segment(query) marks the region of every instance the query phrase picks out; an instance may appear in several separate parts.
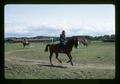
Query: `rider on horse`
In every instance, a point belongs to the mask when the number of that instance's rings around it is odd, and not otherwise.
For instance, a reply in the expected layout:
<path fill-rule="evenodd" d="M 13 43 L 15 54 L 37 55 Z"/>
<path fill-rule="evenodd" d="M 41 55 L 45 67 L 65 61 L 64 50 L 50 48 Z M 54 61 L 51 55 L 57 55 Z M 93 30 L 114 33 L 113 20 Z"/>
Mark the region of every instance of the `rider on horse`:
<path fill-rule="evenodd" d="M 26 39 L 24 37 L 23 41 L 26 42 Z"/>
<path fill-rule="evenodd" d="M 23 41 L 24 43 L 28 43 L 28 42 L 24 37 Z"/>
<path fill-rule="evenodd" d="M 29 45 L 29 41 L 28 43 L 27 39 L 24 38 L 23 41 L 23 43 L 27 44 L 28 45 Z"/>
<path fill-rule="evenodd" d="M 65 32 L 64 29 L 60 35 L 60 40 L 59 38 L 60 42 L 60 47 L 62 51 L 63 52 L 64 52 L 65 46 L 65 41 L 66 39 Z"/>

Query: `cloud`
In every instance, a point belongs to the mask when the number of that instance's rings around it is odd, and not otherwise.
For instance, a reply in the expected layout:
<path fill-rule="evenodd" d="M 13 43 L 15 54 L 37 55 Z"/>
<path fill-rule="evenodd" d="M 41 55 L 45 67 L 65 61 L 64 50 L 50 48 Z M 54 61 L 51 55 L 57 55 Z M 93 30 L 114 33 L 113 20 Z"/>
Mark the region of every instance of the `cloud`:
<path fill-rule="evenodd" d="M 68 36 L 77 35 L 92 35 L 92 36 L 108 34 L 114 34 L 115 32 L 115 7 L 112 5 L 71 5 L 67 6 L 63 5 L 53 5 L 55 6 L 49 5 L 50 6 L 44 5 L 39 5 L 35 6 L 29 5 L 22 5 L 24 6 L 18 5 L 8 5 L 6 6 L 5 7 L 5 36 L 31 36 L 42 35 L 55 36 L 59 36 L 59 35 L 63 29 L 64 31 L 65 29 L 67 37 Z M 28 10 L 28 9 L 32 9 L 33 10 Z M 22 11 L 22 15 L 21 13 Z"/>
<path fill-rule="evenodd" d="M 97 25 L 84 25 L 73 27 L 72 28 L 68 30 L 68 35 L 72 36 L 73 35 L 87 35 L 96 36 L 108 34 L 111 35 L 111 34 L 115 34 L 115 26 L 111 24 L 107 25 L 99 24 L 95 24 Z"/>
<path fill-rule="evenodd" d="M 18 37 L 22 37 L 26 36 L 27 37 L 32 36 L 30 37 L 35 36 L 41 35 L 48 36 L 59 36 L 62 30 L 64 29 L 66 32 L 66 36 L 81 35 L 90 35 L 95 36 L 109 34 L 115 34 L 115 27 L 114 25 L 109 23 L 103 24 L 104 23 L 96 24 L 78 24 L 70 25 L 70 26 L 66 28 L 66 26 L 60 27 L 58 24 L 57 26 L 52 24 L 53 25 L 48 24 L 40 25 L 41 24 L 37 25 L 32 25 L 22 22 L 23 23 L 17 22 L 13 23 L 6 23 L 5 26 L 5 37 L 13 36 L 14 38 L 14 36 Z"/>
<path fill-rule="evenodd" d="M 5 37 L 31 37 L 32 34 L 30 33 L 5 33 Z"/>
<path fill-rule="evenodd" d="M 51 36 L 55 36 L 60 33 L 61 29 L 57 29 L 53 27 L 45 26 L 41 25 L 43 26 L 39 26 L 35 27 L 35 26 L 28 27 L 28 32 L 31 32 L 35 35 L 42 35 Z"/>
<path fill-rule="evenodd" d="M 29 26 L 24 23 L 20 24 L 20 25 L 17 23 L 6 23 L 5 28 L 5 37 L 16 37 L 14 36 L 18 37 L 22 37 L 27 36 L 25 37 L 32 36 L 44 35 L 47 36 L 55 36 L 59 34 L 62 30 L 60 28 L 56 28 L 54 27 L 41 25 L 37 26 Z"/>

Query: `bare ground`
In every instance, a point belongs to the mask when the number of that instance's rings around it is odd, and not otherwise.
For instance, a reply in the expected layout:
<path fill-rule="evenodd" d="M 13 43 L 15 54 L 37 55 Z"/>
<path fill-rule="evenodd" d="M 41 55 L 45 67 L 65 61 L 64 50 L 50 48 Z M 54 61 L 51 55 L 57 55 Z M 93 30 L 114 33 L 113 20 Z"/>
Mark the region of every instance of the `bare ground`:
<path fill-rule="evenodd" d="M 90 68 L 97 69 L 106 69 L 115 70 L 115 66 L 114 65 L 106 64 L 96 64 L 98 63 L 94 64 L 74 64 L 74 66 L 71 66 L 70 63 L 66 63 L 60 64 L 60 63 L 53 60 L 53 64 L 56 65 L 57 65 L 70 68 L 72 68 L 76 69 L 74 68 L 79 69 L 83 68 L 86 69 Z M 5 62 L 8 61 L 14 63 L 26 65 L 32 65 L 30 64 L 34 65 L 32 64 L 46 65 L 50 64 L 49 61 L 48 59 L 48 61 L 44 60 L 37 59 L 39 60 L 33 59 L 29 59 L 17 57 L 16 57 L 9 56 L 5 57 Z M 25 51 L 23 49 L 21 50 L 17 50 L 6 52 L 5 55 L 13 53 L 17 51 Z M 28 49 L 27 51 L 31 50 L 32 49 Z"/>
<path fill-rule="evenodd" d="M 32 49 L 21 49 L 19 50 L 9 51 L 5 52 L 5 77 L 9 79 L 11 78 L 14 79 L 27 79 L 31 78 L 36 79 L 68 79 L 111 79 L 115 78 L 115 66 L 111 64 L 103 63 L 102 64 L 98 63 L 84 63 L 86 64 L 81 63 L 77 63 L 73 61 L 74 65 L 73 67 L 70 63 L 63 62 L 62 64 L 57 61 L 58 60 L 54 58 L 52 61 L 53 61 L 54 66 L 51 66 L 48 58 L 47 60 L 41 58 L 35 59 L 29 58 L 29 55 L 27 58 L 20 56 L 16 56 L 15 53 L 17 52 L 22 53 L 20 52 L 24 53 L 24 51 L 29 51 L 27 52 L 36 51 Z"/>

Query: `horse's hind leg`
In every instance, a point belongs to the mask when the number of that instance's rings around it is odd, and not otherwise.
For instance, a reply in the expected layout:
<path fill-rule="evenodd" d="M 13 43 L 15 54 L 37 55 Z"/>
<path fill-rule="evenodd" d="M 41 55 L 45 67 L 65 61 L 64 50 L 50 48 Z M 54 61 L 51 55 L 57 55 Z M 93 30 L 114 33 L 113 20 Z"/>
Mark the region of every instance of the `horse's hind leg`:
<path fill-rule="evenodd" d="M 56 58 L 61 64 L 62 62 L 58 57 L 58 53 L 54 53 L 56 54 Z"/>
<path fill-rule="evenodd" d="M 50 64 L 53 65 L 52 62 L 52 57 L 53 53 L 50 53 L 49 60 L 50 58 Z"/>

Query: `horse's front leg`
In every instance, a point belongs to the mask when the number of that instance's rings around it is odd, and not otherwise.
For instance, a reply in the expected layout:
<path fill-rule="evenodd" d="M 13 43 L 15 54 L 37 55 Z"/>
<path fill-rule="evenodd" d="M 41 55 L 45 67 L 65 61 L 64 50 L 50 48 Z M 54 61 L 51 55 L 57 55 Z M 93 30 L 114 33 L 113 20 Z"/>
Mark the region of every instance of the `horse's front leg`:
<path fill-rule="evenodd" d="M 73 65 L 72 58 L 71 54 L 67 54 L 68 58 L 69 56 L 69 61 L 67 61 L 67 63 L 71 62 L 72 67 Z"/>
<path fill-rule="evenodd" d="M 53 67 L 52 61 L 52 57 L 53 53 L 50 53 L 49 60 L 50 58 L 50 63 Z"/>
<path fill-rule="evenodd" d="M 23 43 L 23 48 L 25 48 L 25 45 Z"/>
<path fill-rule="evenodd" d="M 69 54 L 67 52 L 67 55 L 69 59 L 67 62 L 68 64 L 71 60 L 71 58 Z"/>

